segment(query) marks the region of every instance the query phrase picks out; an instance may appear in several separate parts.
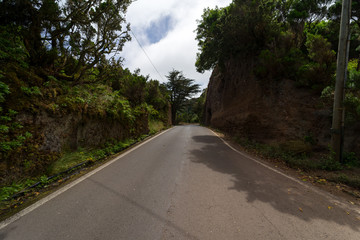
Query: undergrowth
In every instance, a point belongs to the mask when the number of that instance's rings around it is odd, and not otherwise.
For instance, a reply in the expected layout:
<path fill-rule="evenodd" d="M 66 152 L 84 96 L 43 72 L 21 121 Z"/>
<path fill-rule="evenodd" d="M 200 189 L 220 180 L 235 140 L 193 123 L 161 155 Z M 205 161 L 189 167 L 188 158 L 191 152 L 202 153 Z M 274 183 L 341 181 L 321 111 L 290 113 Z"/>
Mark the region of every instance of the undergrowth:
<path fill-rule="evenodd" d="M 149 136 L 149 135 L 143 135 L 135 139 L 129 139 L 122 141 L 110 141 L 100 148 L 94 149 L 80 148 L 75 151 L 68 151 L 64 153 L 61 157 L 48 168 L 47 174 L 41 176 L 36 178 L 26 179 L 22 180 L 0 188 L 0 202 L 8 199 L 15 194 L 21 191 L 37 182 L 41 182 L 42 186 L 48 185 L 51 181 L 59 179 L 56 178 L 49 180 L 50 176 L 55 176 L 79 164 L 87 162 L 94 163 L 98 161 L 102 160 L 109 156 L 113 155 L 120 152 L 125 149 Z M 151 135 L 164 129 L 164 123 L 155 121 L 150 121 L 149 126 Z"/>
<path fill-rule="evenodd" d="M 166 128 L 165 127 L 165 126 L 163 122 L 161 121 L 150 120 L 149 123 L 149 132 L 151 135 L 156 133 Z"/>
<path fill-rule="evenodd" d="M 59 160 L 55 162 L 50 166 L 48 171 L 49 175 L 54 175 L 62 172 L 69 168 L 86 161 L 95 162 L 99 160 L 103 159 L 108 156 L 115 154 L 125 149 L 131 145 L 145 137 L 142 136 L 137 139 L 131 139 L 119 142 L 109 142 L 104 145 L 104 147 L 96 149 L 92 149 L 80 148 L 75 151 L 71 152 L 67 152 L 63 154 L 63 155 Z"/>
<path fill-rule="evenodd" d="M 333 151 L 329 151 L 327 154 L 315 155 L 312 150 L 310 144 L 306 142 L 306 139 L 297 141 L 290 141 L 285 144 L 281 144 L 271 145 L 259 143 L 248 139 L 235 136 L 234 139 L 238 144 L 262 157 L 270 159 L 275 159 L 283 162 L 292 169 L 300 169 L 304 171 L 324 171 L 328 180 L 332 182 L 345 184 L 355 188 L 360 189 L 360 177 L 357 173 L 360 167 L 360 161 L 354 153 L 344 153 L 343 162 L 341 163 L 335 160 Z"/>
<path fill-rule="evenodd" d="M 340 172 L 338 172 L 329 176 L 328 179 L 329 181 L 337 183 L 341 183 L 355 188 L 360 189 L 360 176 L 356 174 L 352 174 Z"/>

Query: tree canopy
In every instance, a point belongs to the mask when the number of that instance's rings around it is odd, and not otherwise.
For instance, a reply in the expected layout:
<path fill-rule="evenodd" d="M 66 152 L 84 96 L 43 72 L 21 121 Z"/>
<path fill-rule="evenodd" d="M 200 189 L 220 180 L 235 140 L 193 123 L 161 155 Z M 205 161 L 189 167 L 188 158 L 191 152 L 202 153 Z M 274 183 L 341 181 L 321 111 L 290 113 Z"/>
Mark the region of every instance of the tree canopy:
<path fill-rule="evenodd" d="M 92 0 L 88 1 L 70 0 L 65 1 L 47 0 L 33 0 L 17 1 L 5 0 L 0 2 L 1 13 L 0 18 L 2 25 L 6 26 L 13 31 L 19 31 L 29 55 L 31 65 L 41 66 L 48 71 L 57 72 L 65 68 L 65 74 L 62 74 L 63 77 L 70 76 L 69 79 L 78 80 L 82 78 L 88 70 L 96 65 L 99 66 L 107 62 L 106 56 L 109 56 L 121 50 L 125 42 L 131 39 L 128 32 L 130 29 L 129 25 L 125 25 L 125 13 L 132 0 Z"/>
<path fill-rule="evenodd" d="M 196 31 L 199 49 L 196 64 L 197 71 L 202 72 L 206 70 L 212 69 L 217 65 L 222 66 L 226 60 L 241 53 L 246 55 L 248 53 L 252 54 L 257 52 L 267 45 L 274 41 L 279 34 L 279 25 L 276 19 L 280 17 L 280 13 L 276 7 L 275 1 L 267 0 L 251 1 L 253 0 L 234 0 L 228 7 L 211 9 L 205 9 L 201 20 L 198 21 L 198 26 Z"/>

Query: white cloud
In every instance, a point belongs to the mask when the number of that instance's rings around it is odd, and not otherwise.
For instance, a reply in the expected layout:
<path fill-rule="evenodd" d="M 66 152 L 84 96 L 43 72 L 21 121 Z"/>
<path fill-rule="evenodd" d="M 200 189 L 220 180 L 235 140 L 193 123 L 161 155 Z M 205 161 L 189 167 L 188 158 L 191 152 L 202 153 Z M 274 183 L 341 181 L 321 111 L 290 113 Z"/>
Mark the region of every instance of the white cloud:
<path fill-rule="evenodd" d="M 201 18 L 203 13 L 203 9 L 208 7 L 213 8 L 216 6 L 223 7 L 230 4 L 232 0 L 141 0 L 137 0 L 130 5 L 127 14 L 127 20 L 131 25 L 132 30 L 150 58 L 162 77 L 156 72 L 144 53 L 134 38 L 131 42 L 127 42 L 121 55 L 125 59 L 124 66 L 133 71 L 140 67 L 142 75 L 150 75 L 151 79 L 156 79 L 160 81 L 166 81 L 165 75 L 174 68 L 174 69 L 182 71 L 185 76 L 193 79 L 204 88 L 207 87 L 208 82 L 211 72 L 207 72 L 202 74 L 196 72 L 195 64 L 197 49 L 197 43 L 194 31 L 197 25 L 196 20 Z M 163 39 L 156 43 L 150 44 L 146 31 L 152 24 L 169 15 L 172 21 L 172 26 Z"/>

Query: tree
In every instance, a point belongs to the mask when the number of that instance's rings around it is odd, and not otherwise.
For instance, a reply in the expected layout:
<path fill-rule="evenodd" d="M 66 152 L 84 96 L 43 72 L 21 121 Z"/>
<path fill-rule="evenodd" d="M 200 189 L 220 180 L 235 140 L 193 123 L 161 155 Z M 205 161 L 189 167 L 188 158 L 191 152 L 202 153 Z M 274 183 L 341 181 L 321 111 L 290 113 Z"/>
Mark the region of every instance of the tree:
<path fill-rule="evenodd" d="M 204 123 L 204 119 L 205 105 L 207 94 L 207 89 L 203 89 L 202 93 L 199 98 L 196 99 L 196 104 L 194 108 L 194 111 L 197 115 L 200 123 Z"/>
<path fill-rule="evenodd" d="M 130 36 L 128 32 L 130 29 L 129 25 L 124 26 L 125 22 L 125 13 L 132 0 L 101 0 L 79 1 L 69 0 L 65 1 L 49 0 L 26 0 L 22 1 L 8 0 L 0 1 L 0 20 L 3 26 L 12 26 L 15 30 L 20 29 L 22 38 L 25 46 L 30 56 L 30 64 L 44 68 L 49 71 L 57 73 L 67 67 L 66 74 L 70 76 L 69 80 L 80 80 L 88 70 L 105 62 L 108 55 L 121 51 L 123 46 L 126 41 L 130 40 Z"/>
<path fill-rule="evenodd" d="M 352 1 L 351 10 L 351 39 L 349 55 L 350 58 L 354 58 L 356 57 L 360 60 L 360 53 L 359 55 L 360 49 L 360 5 L 359 1 Z M 329 12 L 328 17 L 329 18 L 335 23 L 336 23 L 336 28 L 339 29 L 340 27 L 340 22 L 342 6 L 342 1 L 340 0 L 336 0 L 336 2 L 329 8 Z M 357 69 L 359 72 L 360 68 L 360 62 L 359 60 L 358 63 Z M 337 34 L 337 38 L 338 36 L 340 34 Z"/>
<path fill-rule="evenodd" d="M 205 9 L 201 20 L 198 21 L 198 25 L 196 31 L 196 39 L 198 42 L 199 50 L 195 64 L 197 71 L 202 73 L 206 70 L 214 69 L 215 66 L 219 66 L 222 69 L 226 61 L 241 54 L 245 56 L 248 54 L 252 55 L 258 53 L 267 46 L 273 44 L 274 40 L 278 38 L 280 34 L 280 25 L 278 20 L 283 14 L 280 9 L 277 9 L 277 1 L 269 0 L 233 0 L 233 2 L 226 8 Z"/>
<path fill-rule="evenodd" d="M 306 27 L 316 26 L 312 23 L 318 23 L 326 17 L 328 11 L 328 7 L 332 0 L 293 0 L 291 5 L 287 16 L 287 20 L 290 25 L 293 32 L 295 33 L 298 46 L 303 46 L 306 40 L 306 35 L 303 33 Z"/>
<path fill-rule="evenodd" d="M 168 80 L 168 81 L 165 85 L 169 92 L 170 98 L 171 109 L 172 117 L 172 124 L 176 124 L 176 115 L 178 112 L 184 105 L 187 99 L 189 98 L 200 91 L 200 85 L 196 84 L 195 84 L 193 79 L 186 78 L 181 71 L 175 70 L 171 70 L 173 71 L 170 71 L 168 76 L 166 76 Z"/>
<path fill-rule="evenodd" d="M 194 98 L 188 99 L 185 101 L 184 106 L 179 112 L 177 115 L 178 119 L 176 119 L 180 122 L 193 123 L 204 123 L 204 112 L 206 96 L 207 89 L 203 89 L 202 93 L 198 98 Z"/>

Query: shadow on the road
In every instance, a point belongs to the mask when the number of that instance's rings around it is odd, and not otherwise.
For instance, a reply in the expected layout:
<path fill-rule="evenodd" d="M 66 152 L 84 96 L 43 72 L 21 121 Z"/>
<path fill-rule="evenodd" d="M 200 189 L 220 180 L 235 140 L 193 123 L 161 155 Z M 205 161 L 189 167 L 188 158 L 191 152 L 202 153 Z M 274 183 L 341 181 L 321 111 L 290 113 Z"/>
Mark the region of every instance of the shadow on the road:
<path fill-rule="evenodd" d="M 218 137 L 210 135 L 204 135 L 202 136 L 196 136 L 192 137 L 194 150 L 190 151 L 191 161 L 195 163 L 204 164 L 214 171 L 229 175 L 233 178 L 234 184 L 229 190 L 234 190 L 246 193 L 246 200 L 251 203 L 259 201 L 269 204 L 275 209 L 280 212 L 294 216 L 308 222 L 314 219 L 319 219 L 339 224 L 348 226 L 355 230 L 360 230 L 360 222 L 356 217 L 356 213 L 347 214 L 348 209 L 343 209 L 338 206 L 329 206 L 329 201 L 322 195 L 274 171 L 267 168 L 252 160 L 247 158 L 232 150 L 221 141 Z"/>
<path fill-rule="evenodd" d="M 18 227 L 10 227 L 10 229 L 9 229 L 5 227 L 5 228 L 0 230 L 0 240 L 5 240 L 9 234 L 11 232 L 16 231 L 14 230 Z M 5 230 L 6 228 L 6 232 Z"/>
<path fill-rule="evenodd" d="M 181 235 L 187 239 L 195 240 L 199 240 L 196 237 L 185 231 L 185 230 L 178 226 L 174 224 L 165 218 L 153 212 L 152 210 L 145 207 L 133 200 L 128 197 L 122 193 L 115 190 L 103 184 L 102 183 L 90 178 L 86 179 L 92 182 L 102 188 L 105 189 L 121 199 L 136 207 L 150 216 L 156 219 L 164 224 L 164 227 L 169 227 L 174 229 L 180 233 Z"/>

